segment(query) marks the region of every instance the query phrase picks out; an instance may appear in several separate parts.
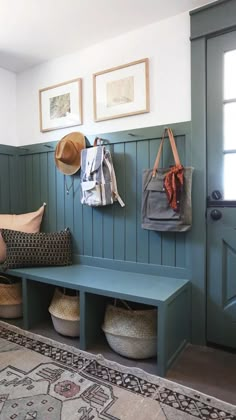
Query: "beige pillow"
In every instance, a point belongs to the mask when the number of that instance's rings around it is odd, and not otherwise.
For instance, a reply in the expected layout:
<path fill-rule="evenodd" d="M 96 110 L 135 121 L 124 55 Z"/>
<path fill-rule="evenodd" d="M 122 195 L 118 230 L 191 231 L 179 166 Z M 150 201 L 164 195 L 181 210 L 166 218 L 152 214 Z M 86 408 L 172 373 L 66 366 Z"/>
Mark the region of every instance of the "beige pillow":
<path fill-rule="evenodd" d="M 0 214 L 0 230 L 1 228 L 30 233 L 36 233 L 40 231 L 40 227 L 44 211 L 45 204 L 40 207 L 37 211 L 18 215 L 14 214 Z M 0 233 L 0 263 L 4 262 L 6 258 L 6 245 Z"/>

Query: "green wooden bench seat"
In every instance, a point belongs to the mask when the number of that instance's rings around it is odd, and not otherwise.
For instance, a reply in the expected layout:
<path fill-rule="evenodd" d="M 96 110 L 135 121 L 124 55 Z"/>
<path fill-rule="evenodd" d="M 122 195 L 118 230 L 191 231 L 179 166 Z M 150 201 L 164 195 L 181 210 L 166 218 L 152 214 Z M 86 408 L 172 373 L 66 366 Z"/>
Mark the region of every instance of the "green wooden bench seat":
<path fill-rule="evenodd" d="M 157 373 L 163 377 L 171 364 L 190 339 L 190 281 L 184 279 L 165 277 L 155 275 L 134 273 L 78 264 L 65 267 L 53 267 L 27 268 L 8 270 L 8 274 L 22 278 L 23 296 L 23 324 L 25 329 L 29 329 L 48 316 L 48 308 L 55 286 L 70 288 L 80 292 L 80 340 L 79 345 L 82 350 L 89 350 L 96 341 L 101 333 L 101 328 L 107 297 L 118 298 L 150 305 L 157 307 L 158 311 L 157 344 Z"/>

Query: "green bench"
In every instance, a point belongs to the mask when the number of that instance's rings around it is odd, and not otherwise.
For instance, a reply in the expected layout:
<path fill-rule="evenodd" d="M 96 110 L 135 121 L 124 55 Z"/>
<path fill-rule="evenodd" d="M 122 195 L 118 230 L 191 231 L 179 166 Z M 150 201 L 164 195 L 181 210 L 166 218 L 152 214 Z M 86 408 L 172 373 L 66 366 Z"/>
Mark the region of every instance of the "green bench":
<path fill-rule="evenodd" d="M 167 370 L 190 339 L 190 323 L 191 319 L 190 304 L 191 282 L 185 279 L 173 278 L 154 275 L 129 272 L 84 265 L 75 264 L 71 266 L 61 267 L 26 268 L 10 270 L 7 273 L 21 278 L 23 291 L 23 327 L 28 330 L 49 316 L 48 309 L 55 285 L 80 291 L 80 337 L 79 346 L 81 350 L 89 350 L 102 333 L 101 329 L 107 297 L 127 300 L 157 307 L 158 312 L 157 335 L 157 374 L 164 377 Z"/>

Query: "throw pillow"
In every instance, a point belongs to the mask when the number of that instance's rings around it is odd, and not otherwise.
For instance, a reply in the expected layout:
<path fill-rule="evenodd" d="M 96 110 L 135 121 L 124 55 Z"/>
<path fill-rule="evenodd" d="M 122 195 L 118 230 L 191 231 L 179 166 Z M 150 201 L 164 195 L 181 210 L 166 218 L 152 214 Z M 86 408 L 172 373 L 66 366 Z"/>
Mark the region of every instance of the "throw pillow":
<path fill-rule="evenodd" d="M 6 259 L 2 266 L 3 270 L 11 268 L 33 267 L 40 266 L 57 266 L 72 265 L 72 245 L 71 234 L 69 229 L 60 232 L 46 233 L 41 232 L 37 233 L 25 233 L 13 230 L 1 229 L 2 236 L 6 244 L 7 248 Z"/>
<path fill-rule="evenodd" d="M 39 232 L 42 219 L 44 212 L 45 204 L 36 211 L 18 215 L 14 214 L 0 214 L 0 228 L 10 229 L 12 230 L 33 233 Z M 6 258 L 6 245 L 0 233 L 0 263 L 3 263 Z"/>

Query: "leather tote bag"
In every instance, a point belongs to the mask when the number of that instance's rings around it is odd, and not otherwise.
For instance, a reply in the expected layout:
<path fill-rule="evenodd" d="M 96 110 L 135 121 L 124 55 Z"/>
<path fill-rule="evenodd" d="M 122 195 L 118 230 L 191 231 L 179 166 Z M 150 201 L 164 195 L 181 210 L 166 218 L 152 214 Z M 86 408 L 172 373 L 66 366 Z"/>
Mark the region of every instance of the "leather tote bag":
<path fill-rule="evenodd" d="M 172 130 L 168 128 L 164 131 L 153 169 L 147 169 L 143 171 L 142 188 L 142 216 L 141 224 L 142 228 L 150 230 L 161 231 L 186 232 L 191 228 L 192 220 L 191 190 L 192 188 L 192 177 L 193 167 L 183 167 L 180 160 Z M 175 165 L 168 168 L 159 168 L 165 136 L 167 133 L 174 158 Z"/>

